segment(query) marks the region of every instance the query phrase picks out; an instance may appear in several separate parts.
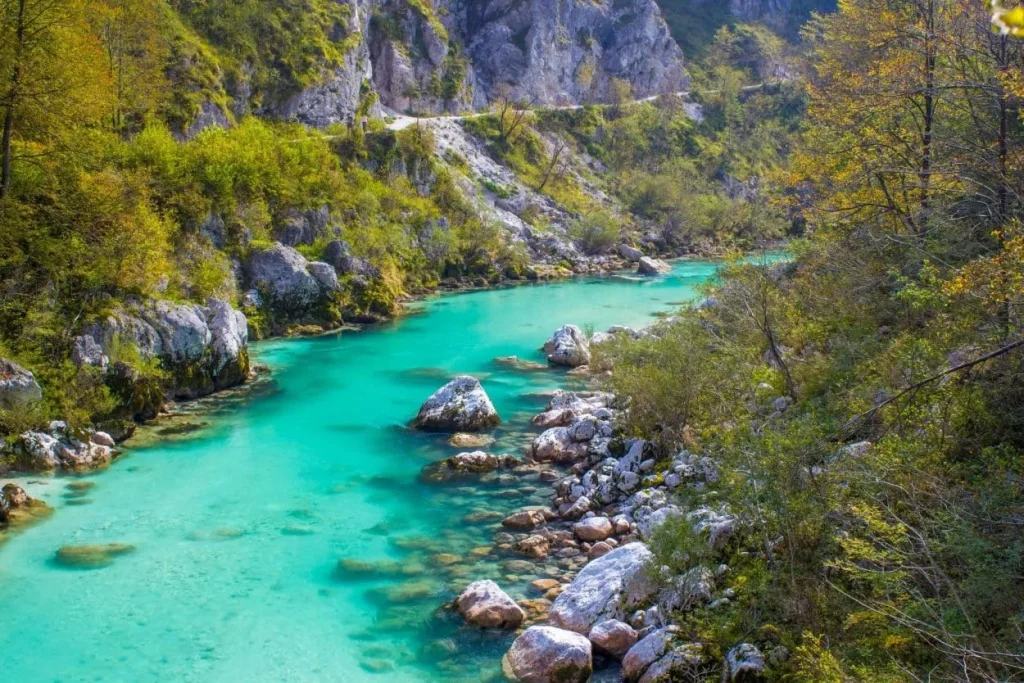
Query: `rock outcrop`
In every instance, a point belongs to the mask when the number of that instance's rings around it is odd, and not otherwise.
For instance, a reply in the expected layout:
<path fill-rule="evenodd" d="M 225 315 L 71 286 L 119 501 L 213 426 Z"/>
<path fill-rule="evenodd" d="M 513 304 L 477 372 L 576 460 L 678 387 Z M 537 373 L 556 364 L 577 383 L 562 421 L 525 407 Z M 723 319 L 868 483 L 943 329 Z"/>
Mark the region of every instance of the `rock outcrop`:
<path fill-rule="evenodd" d="M 427 431 L 452 432 L 471 432 L 482 431 L 493 427 L 500 423 L 500 418 L 492 403 L 478 380 L 470 376 L 459 376 L 434 393 L 421 407 L 417 416 L 412 423 L 414 427 Z"/>
<path fill-rule="evenodd" d="M 345 0 L 351 13 L 346 27 L 334 36 L 344 54 L 339 65 L 326 70 L 319 80 L 278 101 L 262 103 L 262 112 L 318 127 L 354 121 L 362 103 L 375 93 L 384 106 L 395 111 L 436 113 L 486 107 L 503 89 L 541 105 L 559 105 L 608 100 L 616 95 L 618 82 L 631 83 L 635 98 L 685 90 L 689 83 L 682 52 L 670 34 L 655 0 L 574 0 L 570 2 L 487 0 L 433 0 L 432 4 L 400 0 Z M 246 88 L 237 88 L 236 98 L 249 97 Z M 371 105 L 368 113 L 379 113 L 380 105 Z"/>
<path fill-rule="evenodd" d="M 337 288 L 336 273 L 332 287 L 325 286 L 321 281 L 326 278 L 322 270 L 316 267 L 311 270 L 312 264 L 295 249 L 276 242 L 270 248 L 254 251 L 251 255 L 248 264 L 248 279 L 251 285 L 263 294 L 272 308 L 291 317 L 297 318 L 307 313 L 323 299 L 326 292 Z M 313 273 L 320 272 L 319 277 Z"/>
<path fill-rule="evenodd" d="M 525 616 L 521 607 L 513 600 L 493 581 L 485 580 L 472 583 L 460 594 L 455 603 L 456 608 L 469 624 L 486 629 L 514 629 L 519 627 Z"/>
<path fill-rule="evenodd" d="M 465 42 L 477 85 L 475 103 L 481 107 L 501 85 L 511 85 L 515 93 L 540 104 L 559 105 L 580 103 L 589 100 L 604 101 L 611 95 L 616 79 L 632 83 L 634 96 L 641 97 L 684 90 L 688 84 L 681 51 L 672 38 L 655 0 L 622 0 L 578 1 L 554 3 L 544 0 L 466 2 L 462 0 L 447 1 L 451 14 L 448 23 Z"/>
<path fill-rule="evenodd" d="M 9 440 L 2 450 L 2 460 L 11 470 L 31 473 L 61 471 L 84 471 L 103 467 L 110 463 L 117 453 L 111 445 L 112 439 L 104 433 L 98 431 L 95 436 L 84 433 L 75 433 L 62 422 L 52 422 L 48 431 L 29 431 Z"/>
<path fill-rule="evenodd" d="M 509 679 L 531 683 L 582 683 L 588 680 L 593 670 L 591 643 L 587 638 L 576 633 L 547 626 L 532 626 L 516 639 L 503 660 L 503 667 Z"/>
<path fill-rule="evenodd" d="M 42 389 L 31 372 L 8 360 L 0 358 L 0 410 L 11 410 L 26 407 L 40 400 L 42 396 Z"/>
<path fill-rule="evenodd" d="M 74 341 L 76 362 L 106 369 L 111 358 L 125 352 L 127 346 L 143 360 L 157 359 L 171 374 L 169 393 L 175 399 L 192 399 L 240 384 L 248 377 L 249 370 L 247 321 L 244 315 L 222 300 L 210 298 L 205 306 L 194 304 L 178 304 L 162 300 L 130 303 L 99 321 L 87 325 Z M 127 368 L 110 368 L 111 372 L 127 373 Z"/>

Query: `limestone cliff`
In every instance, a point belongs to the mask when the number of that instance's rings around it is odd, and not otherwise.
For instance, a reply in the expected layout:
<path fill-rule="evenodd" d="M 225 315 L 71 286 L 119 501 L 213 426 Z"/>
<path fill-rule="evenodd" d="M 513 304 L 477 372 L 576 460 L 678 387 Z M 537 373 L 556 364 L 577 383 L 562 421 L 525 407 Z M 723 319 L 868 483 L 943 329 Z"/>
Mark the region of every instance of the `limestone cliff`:
<path fill-rule="evenodd" d="M 266 113 L 320 127 L 379 111 L 378 103 L 394 111 L 432 113 L 487 107 L 498 89 L 508 87 L 514 95 L 542 104 L 569 104 L 608 100 L 616 79 L 630 84 L 636 97 L 683 90 L 688 83 L 682 52 L 672 38 L 655 0 L 436 0 L 432 5 L 422 0 L 345 0 L 350 10 L 346 30 L 335 38 L 346 47 L 345 57 L 339 66 L 325 70 L 317 81 L 264 108 Z M 245 91 L 237 91 L 235 97 L 245 97 Z"/>

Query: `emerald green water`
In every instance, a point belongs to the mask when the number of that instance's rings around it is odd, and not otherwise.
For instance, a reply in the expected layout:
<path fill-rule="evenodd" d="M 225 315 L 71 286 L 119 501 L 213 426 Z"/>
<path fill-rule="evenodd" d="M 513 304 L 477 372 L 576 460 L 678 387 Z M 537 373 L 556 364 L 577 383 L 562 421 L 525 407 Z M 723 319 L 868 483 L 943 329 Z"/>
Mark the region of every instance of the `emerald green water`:
<path fill-rule="evenodd" d="M 712 263 L 682 262 L 668 276 L 651 280 L 611 277 L 439 297 L 423 303 L 419 313 L 382 328 L 310 340 L 256 344 L 255 358 L 273 369 L 271 383 L 200 418 L 209 425 L 185 439 L 164 439 L 149 447 L 133 448 L 107 471 L 84 478 L 96 484 L 82 501 L 66 497 L 68 479 L 32 479 L 25 487 L 58 509 L 54 516 L 0 547 L 0 671 L 10 681 L 364 681 L 483 680 L 500 672 L 499 659 L 511 638 L 472 630 L 439 607 L 470 579 L 493 578 L 517 598 L 539 574 L 505 566 L 511 556 L 474 557 L 469 550 L 490 544 L 497 522 L 463 520 L 469 514 L 550 502 L 550 486 L 525 477 L 508 486 L 470 480 L 447 485 L 421 483 L 417 477 L 424 464 L 458 453 L 440 437 L 413 433 L 403 428 L 423 400 L 455 373 L 477 373 L 504 419 L 494 451 L 520 454 L 530 432 L 529 418 L 544 407 L 540 392 L 565 384 L 560 372 L 519 373 L 495 366 L 493 358 L 510 354 L 539 361 L 538 348 L 555 328 L 570 322 L 601 330 L 612 324 L 640 326 L 653 322 L 653 314 L 695 297 L 694 286 L 714 275 Z M 131 543 L 137 550 L 100 569 L 72 570 L 54 565 L 53 553 L 64 544 Z M 410 576 L 355 580 L 338 578 L 334 569 L 340 558 L 398 561 Z M 455 565 L 437 553 L 458 554 Z"/>

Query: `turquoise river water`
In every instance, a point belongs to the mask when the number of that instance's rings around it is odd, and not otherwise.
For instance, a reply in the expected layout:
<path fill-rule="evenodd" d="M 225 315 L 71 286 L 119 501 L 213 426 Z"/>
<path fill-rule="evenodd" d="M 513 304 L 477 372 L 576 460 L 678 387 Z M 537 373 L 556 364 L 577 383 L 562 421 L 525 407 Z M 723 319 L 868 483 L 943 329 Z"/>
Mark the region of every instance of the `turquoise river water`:
<path fill-rule="evenodd" d="M 455 373 L 477 374 L 503 417 L 495 451 L 521 454 L 532 430 L 528 418 L 544 408 L 543 392 L 565 384 L 566 376 L 556 371 L 521 373 L 495 365 L 493 358 L 511 355 L 543 361 L 537 347 L 559 326 L 568 322 L 601 330 L 612 324 L 644 326 L 657 314 L 696 297 L 694 286 L 714 275 L 713 263 L 679 262 L 668 276 L 647 280 L 613 276 L 436 297 L 415 306 L 415 313 L 380 328 L 306 340 L 254 344 L 255 360 L 272 368 L 271 380 L 236 399 L 213 401 L 186 436 L 164 436 L 131 448 L 106 471 L 80 478 L 95 484 L 83 497 L 66 487 L 72 478 L 20 480 L 34 494 L 58 509 L 52 517 L 10 540 L 0 551 L 0 678 L 11 681 L 478 681 L 496 678 L 511 636 L 473 631 L 440 607 L 471 579 L 493 578 L 515 597 L 527 597 L 530 580 L 559 573 L 553 566 L 525 572 L 515 558 L 487 552 L 502 512 L 550 501 L 550 485 L 524 479 L 513 487 L 472 480 L 442 485 L 418 481 L 423 465 L 457 453 L 442 437 L 411 432 L 404 427 L 425 399 Z M 137 549 L 101 569 L 77 570 L 58 567 L 52 557 L 63 544 L 130 543 Z M 338 573 L 343 558 L 375 563 L 371 574 Z"/>

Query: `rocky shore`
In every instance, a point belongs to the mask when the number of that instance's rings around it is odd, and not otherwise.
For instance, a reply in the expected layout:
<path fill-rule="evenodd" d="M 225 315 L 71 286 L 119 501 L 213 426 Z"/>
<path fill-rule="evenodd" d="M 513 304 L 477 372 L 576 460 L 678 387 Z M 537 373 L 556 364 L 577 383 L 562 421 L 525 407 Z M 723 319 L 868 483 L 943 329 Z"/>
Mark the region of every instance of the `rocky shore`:
<path fill-rule="evenodd" d="M 524 447 L 523 459 L 481 451 L 461 453 L 424 469 L 424 480 L 437 483 L 474 478 L 499 484 L 494 496 L 519 496 L 526 483 L 538 485 L 534 498 L 545 498 L 549 504 L 525 506 L 497 519 L 483 511 L 463 521 L 494 524 L 493 545 L 472 551 L 479 557 L 498 558 L 498 573 L 467 584 L 448 607 L 459 614 L 468 628 L 513 631 L 517 634 L 503 659 L 503 673 L 510 680 L 545 683 L 588 680 L 596 671 L 632 682 L 656 683 L 719 676 L 726 681 L 758 681 L 769 666 L 785 659 L 789 653 L 771 643 L 738 642 L 721 657 L 678 623 L 679 617 L 695 609 L 716 609 L 728 604 L 735 594 L 725 585 L 730 569 L 724 561 L 730 539 L 741 522 L 725 506 L 686 507 L 680 492 L 705 490 L 719 479 L 715 460 L 682 447 L 672 455 L 661 454 L 646 440 L 626 437 L 618 428 L 624 409 L 613 395 L 604 392 L 558 390 L 531 422 L 539 430 Z M 658 564 L 648 544 L 664 525 L 687 525 L 707 546 L 706 558 L 680 574 Z M 640 331 L 617 327 L 588 339 L 572 325 L 558 329 L 542 349 L 551 364 L 587 369 L 592 343 L 601 343 L 614 335 L 658 334 L 657 328 Z M 533 597 L 514 599 L 501 586 L 528 580 Z M 482 393 L 478 382 L 472 390 Z"/>

